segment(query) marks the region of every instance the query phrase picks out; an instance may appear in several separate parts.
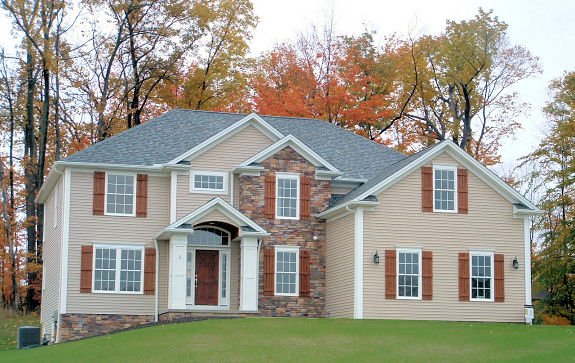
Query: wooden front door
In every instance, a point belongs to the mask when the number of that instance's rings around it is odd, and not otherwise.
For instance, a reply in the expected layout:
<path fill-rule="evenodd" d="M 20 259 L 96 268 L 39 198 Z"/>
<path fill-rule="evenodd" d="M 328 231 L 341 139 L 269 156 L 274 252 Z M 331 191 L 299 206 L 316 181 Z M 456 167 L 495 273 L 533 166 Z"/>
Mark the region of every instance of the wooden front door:
<path fill-rule="evenodd" d="M 218 305 L 218 286 L 219 264 L 219 251 L 215 250 L 197 250 L 196 253 L 195 279 L 196 277 L 195 298 L 195 305 Z"/>

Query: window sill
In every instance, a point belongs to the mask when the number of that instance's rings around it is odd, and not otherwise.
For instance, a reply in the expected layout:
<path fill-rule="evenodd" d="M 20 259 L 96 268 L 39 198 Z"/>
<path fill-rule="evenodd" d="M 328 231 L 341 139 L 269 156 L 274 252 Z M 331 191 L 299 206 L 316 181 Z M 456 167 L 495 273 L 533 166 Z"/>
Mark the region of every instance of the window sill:
<path fill-rule="evenodd" d="M 295 297 L 299 297 L 299 292 L 295 293 L 274 293 L 274 296 L 280 296 Z"/>
<path fill-rule="evenodd" d="M 277 216 L 276 214 L 275 219 L 286 220 L 300 220 L 299 216 L 297 217 L 287 217 Z"/>
<path fill-rule="evenodd" d="M 458 214 L 458 211 L 456 210 L 438 210 L 434 209 L 433 212 L 436 213 L 454 214 Z"/>
<path fill-rule="evenodd" d="M 104 216 L 124 217 L 134 217 L 136 216 L 135 212 L 134 214 L 129 214 L 111 213 L 104 213 Z"/>
<path fill-rule="evenodd" d="M 90 293 L 95 294 L 99 294 L 118 295 L 144 295 L 143 292 L 131 292 L 113 291 L 96 291 L 94 290 Z"/>
<path fill-rule="evenodd" d="M 190 193 L 197 194 L 210 194 L 225 195 L 229 194 L 227 190 L 223 190 L 205 189 L 192 189 L 191 188 Z"/>
<path fill-rule="evenodd" d="M 494 302 L 494 299 L 482 299 L 474 298 L 470 298 L 470 300 L 468 301 L 475 302 Z"/>
<path fill-rule="evenodd" d="M 420 297 L 409 297 L 401 296 L 397 296 L 396 299 L 399 300 L 422 300 L 422 298 Z"/>

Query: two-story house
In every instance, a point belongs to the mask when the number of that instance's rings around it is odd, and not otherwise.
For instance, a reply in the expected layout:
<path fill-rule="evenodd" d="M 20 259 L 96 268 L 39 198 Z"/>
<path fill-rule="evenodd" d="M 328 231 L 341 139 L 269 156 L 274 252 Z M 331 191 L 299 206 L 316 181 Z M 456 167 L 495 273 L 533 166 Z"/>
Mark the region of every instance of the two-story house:
<path fill-rule="evenodd" d="M 184 110 L 174 110 L 76 153 L 55 164 L 36 200 L 45 206 L 44 272 L 41 317 L 44 334 L 54 341 L 66 341 L 147 323 L 198 315 L 236 315 L 332 317 L 524 322 L 524 305 L 531 303 L 529 217 L 540 212 L 537 207 L 450 141 L 444 141 L 409 157 L 321 120 Z"/>

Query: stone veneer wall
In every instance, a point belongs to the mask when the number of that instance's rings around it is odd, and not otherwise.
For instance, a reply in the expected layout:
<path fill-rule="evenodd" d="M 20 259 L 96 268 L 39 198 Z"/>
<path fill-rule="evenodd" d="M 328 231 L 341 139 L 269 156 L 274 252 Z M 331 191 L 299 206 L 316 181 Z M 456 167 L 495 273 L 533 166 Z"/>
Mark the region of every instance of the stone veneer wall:
<path fill-rule="evenodd" d="M 263 316 L 283 316 L 296 317 L 300 316 L 321 317 L 326 316 L 325 305 L 325 282 L 326 226 L 325 221 L 315 217 L 317 213 L 326 209 L 330 200 L 330 181 L 315 180 L 316 168 L 290 147 L 286 147 L 266 160 L 262 164 L 265 170 L 258 176 L 241 176 L 239 190 L 239 210 L 269 232 L 271 236 L 264 239 L 260 253 L 259 278 L 259 310 Z M 311 293 L 309 297 L 271 296 L 265 296 L 263 292 L 263 249 L 276 245 L 299 246 L 303 249 L 309 249 L 311 253 Z M 265 177 L 267 173 L 284 172 L 299 173 L 310 178 L 311 196 L 311 220 L 266 219 L 264 212 L 264 199 Z"/>
<path fill-rule="evenodd" d="M 114 332 L 120 330 L 154 322 L 154 315 L 131 315 L 109 314 L 81 314 L 71 313 L 60 315 L 60 320 L 59 342 L 67 342 L 90 337 Z"/>

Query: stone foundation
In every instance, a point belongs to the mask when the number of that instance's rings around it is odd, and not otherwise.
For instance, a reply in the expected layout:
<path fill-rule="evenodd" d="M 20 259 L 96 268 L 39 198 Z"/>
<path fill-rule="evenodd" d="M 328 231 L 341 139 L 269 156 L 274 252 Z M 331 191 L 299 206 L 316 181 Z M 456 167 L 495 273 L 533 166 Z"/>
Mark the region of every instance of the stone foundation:
<path fill-rule="evenodd" d="M 109 314 L 61 314 L 60 320 L 59 342 L 66 342 L 106 334 L 120 330 L 134 327 L 154 322 L 154 315 L 131 315 Z"/>

